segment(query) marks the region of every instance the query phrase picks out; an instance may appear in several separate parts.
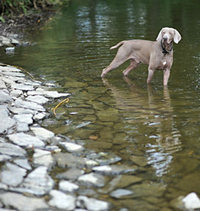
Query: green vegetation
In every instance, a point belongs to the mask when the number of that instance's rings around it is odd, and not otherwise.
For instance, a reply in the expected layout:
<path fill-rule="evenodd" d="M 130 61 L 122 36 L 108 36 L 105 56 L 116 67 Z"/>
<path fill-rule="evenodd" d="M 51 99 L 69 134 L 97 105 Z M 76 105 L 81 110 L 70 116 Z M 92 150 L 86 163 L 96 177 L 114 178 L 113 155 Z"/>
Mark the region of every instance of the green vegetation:
<path fill-rule="evenodd" d="M 66 0 L 1 0 L 0 3 L 0 12 L 1 18 L 5 15 L 10 15 L 17 14 L 26 13 L 31 9 L 43 9 L 47 7 L 59 4 L 66 2 Z"/>

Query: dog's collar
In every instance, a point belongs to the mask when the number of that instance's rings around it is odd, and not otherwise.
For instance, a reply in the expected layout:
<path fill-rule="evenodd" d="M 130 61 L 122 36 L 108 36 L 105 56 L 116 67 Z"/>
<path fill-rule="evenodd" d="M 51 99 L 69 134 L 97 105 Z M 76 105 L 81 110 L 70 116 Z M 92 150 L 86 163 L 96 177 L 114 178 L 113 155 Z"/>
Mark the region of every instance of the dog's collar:
<path fill-rule="evenodd" d="M 162 41 L 161 39 L 161 44 L 162 52 L 164 55 L 169 54 L 173 49 L 173 42 L 172 42 L 170 50 L 166 50 L 166 49 L 163 45 Z"/>

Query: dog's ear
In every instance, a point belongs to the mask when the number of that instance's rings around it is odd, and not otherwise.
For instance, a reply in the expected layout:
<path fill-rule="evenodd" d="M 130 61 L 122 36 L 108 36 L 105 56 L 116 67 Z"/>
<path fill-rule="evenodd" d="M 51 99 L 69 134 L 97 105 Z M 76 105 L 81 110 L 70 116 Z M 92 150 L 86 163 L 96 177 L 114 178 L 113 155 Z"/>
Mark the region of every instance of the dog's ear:
<path fill-rule="evenodd" d="M 161 29 L 156 39 L 156 41 L 158 41 L 162 39 L 162 33 L 163 29 Z"/>
<path fill-rule="evenodd" d="M 174 38 L 173 39 L 176 44 L 178 44 L 181 39 L 181 36 L 179 32 L 175 29 L 174 30 Z"/>

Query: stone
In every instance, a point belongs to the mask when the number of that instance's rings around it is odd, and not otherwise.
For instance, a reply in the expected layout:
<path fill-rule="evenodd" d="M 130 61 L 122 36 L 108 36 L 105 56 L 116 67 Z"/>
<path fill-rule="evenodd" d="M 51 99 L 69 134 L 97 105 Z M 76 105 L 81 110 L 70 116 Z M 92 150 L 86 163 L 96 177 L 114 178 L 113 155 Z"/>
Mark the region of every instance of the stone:
<path fill-rule="evenodd" d="M 57 174 L 57 175 L 56 177 L 60 179 L 68 179 L 73 181 L 75 180 L 80 176 L 84 174 L 84 171 L 76 168 L 70 168 L 70 169 L 63 173 Z"/>
<path fill-rule="evenodd" d="M 52 138 L 54 137 L 54 133 L 44 128 L 40 127 L 31 127 L 31 129 L 35 135 L 36 136 L 40 139 L 44 141 L 48 141 L 47 140 Z"/>
<path fill-rule="evenodd" d="M 42 166 L 40 165 L 45 166 L 48 168 L 52 166 L 53 164 L 53 157 L 51 156 L 51 152 L 43 150 L 37 149 L 35 149 L 35 153 L 33 155 L 33 162 L 35 165 Z"/>
<path fill-rule="evenodd" d="M 74 196 L 68 195 L 60 191 L 54 190 L 53 189 L 50 193 L 50 196 L 53 198 L 49 201 L 49 205 L 55 207 L 59 209 L 70 210 L 74 210 L 76 206 L 75 205 L 75 200 L 76 200 Z"/>
<path fill-rule="evenodd" d="M 0 90 L 0 103 L 2 104 L 3 103 L 7 103 L 11 102 L 12 98 L 8 95 L 9 94 L 4 91 L 4 90 Z"/>
<path fill-rule="evenodd" d="M 133 194 L 133 191 L 132 191 L 125 189 L 118 189 L 110 193 L 110 196 L 114 198 L 121 199 L 119 198 L 124 198 Z"/>
<path fill-rule="evenodd" d="M 4 71 L 1 73 L 7 76 L 20 77 L 25 77 L 25 74 L 18 72 L 7 70 L 9 71 Z"/>
<path fill-rule="evenodd" d="M 30 109 L 38 111 L 45 111 L 45 108 L 42 106 L 36 103 L 27 101 L 24 101 L 20 99 L 16 99 L 14 104 L 16 107 L 20 107 L 28 109 Z"/>
<path fill-rule="evenodd" d="M 11 44 L 16 45 L 14 46 L 20 45 L 20 42 L 17 40 L 13 38 L 11 38 Z"/>
<path fill-rule="evenodd" d="M 45 97 L 40 95 L 35 95 L 33 96 L 29 96 L 25 99 L 28 101 L 34 102 L 40 104 L 44 104 L 48 102 L 50 100 Z"/>
<path fill-rule="evenodd" d="M 144 167 L 147 165 L 147 161 L 145 157 L 141 156 L 133 156 L 133 154 L 130 158 L 130 160 L 134 162 L 135 164 L 139 166 Z"/>
<path fill-rule="evenodd" d="M 79 196 L 77 199 L 77 206 L 81 208 L 85 208 L 90 211 L 104 211 L 109 210 L 110 206 L 111 205 L 107 202 L 106 202 L 92 198 L 89 198 L 85 196 Z"/>
<path fill-rule="evenodd" d="M 110 165 L 111 166 L 106 165 L 104 166 L 97 166 L 92 168 L 92 170 L 96 172 L 101 173 L 108 175 L 116 175 L 121 174 L 132 173 L 136 170 L 135 169 L 131 169 L 126 166 Z"/>
<path fill-rule="evenodd" d="M 104 176 L 98 174 L 92 173 L 88 173 L 90 174 L 85 174 L 79 177 L 78 180 L 82 184 L 89 186 L 93 185 L 94 186 L 99 187 L 103 187 L 105 183 L 104 178 Z"/>
<path fill-rule="evenodd" d="M 14 163 L 23 168 L 27 170 L 31 170 L 32 169 L 27 159 L 25 158 L 21 159 L 16 159 L 15 158 Z"/>
<path fill-rule="evenodd" d="M 59 190 L 66 192 L 74 192 L 78 190 L 79 188 L 79 186 L 71 182 L 65 180 L 61 180 L 59 183 Z"/>
<path fill-rule="evenodd" d="M 11 156 L 15 156 L 24 157 L 26 155 L 26 151 L 20 147 L 16 145 L 9 143 L 0 143 L 0 153 Z"/>
<path fill-rule="evenodd" d="M 23 196 L 22 194 L 8 192 L 6 193 L 1 193 L 0 195 L 0 199 L 5 206 L 7 207 L 11 207 L 18 210 L 25 211 L 33 211 L 41 209 L 47 209 L 48 207 L 44 199 L 32 197 Z"/>
<path fill-rule="evenodd" d="M 11 96 L 17 98 L 24 93 L 23 92 L 22 90 L 12 90 L 10 93 Z"/>
<path fill-rule="evenodd" d="M 29 124 L 27 125 L 33 124 L 33 115 L 31 114 L 16 114 L 18 115 L 14 115 L 13 117 L 17 122 L 24 123 Z"/>
<path fill-rule="evenodd" d="M 36 111 L 29 109 L 14 107 L 10 107 L 8 108 L 12 113 L 17 114 L 34 114 L 38 111 Z"/>
<path fill-rule="evenodd" d="M 11 157 L 7 155 L 1 155 L 0 153 L 0 162 L 2 162 L 7 161 L 11 159 Z"/>
<path fill-rule="evenodd" d="M 20 184 L 23 180 L 23 179 L 26 174 L 26 170 L 15 165 L 10 163 L 6 163 L 4 167 L 3 166 L 3 170 L 0 174 L 0 176 L 2 183 L 12 186 L 16 186 Z"/>
<path fill-rule="evenodd" d="M 29 85 L 25 85 L 24 83 L 13 83 L 12 82 L 11 87 L 14 91 L 15 89 L 25 91 L 29 91 L 34 90 L 34 87 Z"/>
<path fill-rule="evenodd" d="M 15 72 L 21 72 L 21 70 L 13 66 L 7 65 L 2 65 L 4 66 L 0 66 L 0 71 L 9 71 L 12 72 L 10 71 Z"/>
<path fill-rule="evenodd" d="M 0 89 L 6 89 L 7 88 L 4 82 L 0 76 Z"/>
<path fill-rule="evenodd" d="M 8 46 L 12 45 L 11 44 L 11 40 L 9 38 L 2 36 L 0 36 L 0 41 L 3 45 Z"/>
<path fill-rule="evenodd" d="M 30 91 L 29 90 L 28 95 L 43 95 L 50 98 L 54 98 L 67 97 L 71 94 L 67 93 L 59 93 L 56 91 L 47 91 L 43 89 L 39 88 L 35 91 Z"/>
<path fill-rule="evenodd" d="M 48 174 L 47 169 L 47 167 L 43 166 L 39 166 L 41 167 L 38 167 L 34 170 L 28 174 L 28 175 L 24 180 L 23 184 L 20 186 L 21 187 L 14 190 L 21 192 L 25 192 L 33 194 L 39 196 L 41 196 L 48 193 L 52 189 L 54 185 L 54 181 L 52 179 Z"/>
<path fill-rule="evenodd" d="M 16 144 L 20 146 L 29 147 L 27 148 L 34 147 L 44 147 L 45 144 L 38 138 L 24 133 L 18 133 L 14 134 L 8 135 L 9 140 Z"/>
<path fill-rule="evenodd" d="M 16 47 L 6 47 L 5 50 L 6 54 L 14 54 L 15 48 Z"/>
<path fill-rule="evenodd" d="M 67 151 L 72 152 L 78 152 L 83 150 L 84 148 L 80 145 L 74 143 L 64 142 L 60 142 L 59 144 L 64 147 Z"/>
<path fill-rule="evenodd" d="M 8 110 L 6 106 L 4 105 L 0 105 L 0 120 L 1 118 L 0 125 L 0 134 L 8 133 L 7 132 L 8 130 L 15 125 L 16 121 L 11 118 L 10 118 L 8 114 Z"/>
<path fill-rule="evenodd" d="M 187 195 L 187 196 L 182 199 L 182 201 L 184 204 L 184 205 L 187 210 L 193 210 L 200 209 L 200 200 L 196 193 L 193 192 Z"/>
<path fill-rule="evenodd" d="M 27 123 L 23 122 L 17 122 L 17 132 L 25 132 L 29 131 L 29 127 Z"/>
<path fill-rule="evenodd" d="M 41 112 L 40 112 L 36 114 L 35 114 L 33 118 L 36 122 L 37 121 L 44 119 L 46 116 L 46 114 Z"/>

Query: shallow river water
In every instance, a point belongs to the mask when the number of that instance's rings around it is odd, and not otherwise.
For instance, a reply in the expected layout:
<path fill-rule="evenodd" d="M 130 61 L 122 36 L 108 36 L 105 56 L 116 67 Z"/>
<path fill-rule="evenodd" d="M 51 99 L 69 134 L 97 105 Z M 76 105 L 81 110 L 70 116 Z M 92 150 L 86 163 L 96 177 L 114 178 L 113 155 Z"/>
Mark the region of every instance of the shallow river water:
<path fill-rule="evenodd" d="M 43 126 L 58 134 L 66 136 L 89 149 L 95 152 L 104 152 L 123 158 L 117 165 L 126 166 L 134 170 L 134 175 L 140 178 L 135 184 L 128 183 L 128 177 L 124 176 L 124 180 L 118 185 L 114 178 L 108 177 L 106 186 L 95 191 L 97 196 L 113 203 L 113 210 L 118 210 L 123 207 L 133 210 L 172 210 L 173 199 L 183 195 L 184 196 L 193 191 L 200 195 L 200 60 L 200 47 L 199 43 L 200 25 L 200 5 L 198 0 L 191 1 L 183 0 L 170 1 L 165 0 L 160 3 L 154 0 L 147 1 L 143 0 L 128 1 L 112 0 L 73 0 L 63 9 L 44 27 L 28 36 L 35 45 L 17 48 L 15 54 L 8 56 L 1 52 L 1 62 L 21 66 L 36 77 L 49 82 L 59 84 L 59 91 L 71 93 L 70 102 L 57 108 L 57 117 L 52 116 L 43 122 Z M 117 50 L 110 51 L 109 47 L 124 39 L 144 39 L 155 40 L 159 31 L 163 26 L 172 26 L 180 32 L 183 38 L 178 45 L 174 44 L 174 62 L 168 88 L 162 88 L 162 71 L 157 71 L 150 86 L 146 86 L 147 66 L 143 65 L 130 73 L 129 78 L 123 78 L 122 71 L 128 64 L 124 65 L 108 74 L 106 78 L 102 80 L 100 76 L 102 69 L 109 64 Z M 132 190 L 133 194 L 120 199 L 114 199 L 109 195 L 112 186 Z M 56 106 L 56 102 L 48 108 Z"/>

